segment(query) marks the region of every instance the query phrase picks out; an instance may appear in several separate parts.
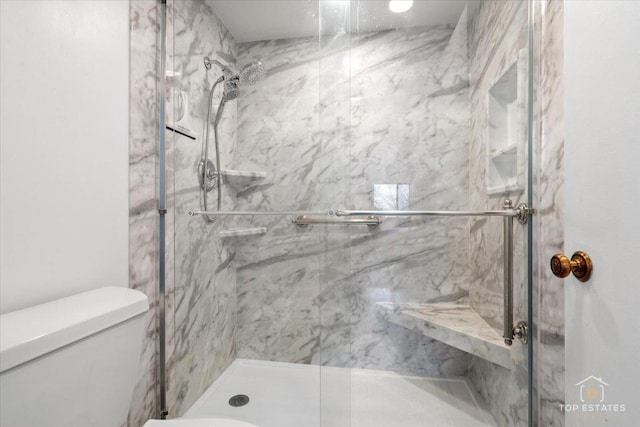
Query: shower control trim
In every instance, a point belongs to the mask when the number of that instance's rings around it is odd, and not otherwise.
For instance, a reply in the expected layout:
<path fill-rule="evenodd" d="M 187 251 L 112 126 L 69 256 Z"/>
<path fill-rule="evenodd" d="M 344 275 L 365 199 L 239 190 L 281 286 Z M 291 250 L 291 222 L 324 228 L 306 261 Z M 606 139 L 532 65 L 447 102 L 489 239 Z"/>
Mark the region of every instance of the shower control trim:
<path fill-rule="evenodd" d="M 206 171 L 204 166 L 205 162 L 204 160 L 200 160 L 198 164 L 198 170 L 197 172 L 199 184 L 202 189 L 207 192 L 211 191 L 216 186 L 217 182 L 218 173 L 212 161 L 207 159 L 207 164 Z"/>

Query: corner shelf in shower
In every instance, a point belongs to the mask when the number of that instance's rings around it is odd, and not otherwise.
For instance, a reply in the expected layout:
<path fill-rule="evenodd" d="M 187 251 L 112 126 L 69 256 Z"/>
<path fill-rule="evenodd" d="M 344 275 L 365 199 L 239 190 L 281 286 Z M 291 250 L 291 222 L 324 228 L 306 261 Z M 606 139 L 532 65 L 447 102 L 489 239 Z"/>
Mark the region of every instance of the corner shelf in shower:
<path fill-rule="evenodd" d="M 377 304 L 380 315 L 388 322 L 409 329 L 506 368 L 511 370 L 510 348 L 503 342 L 503 338 L 472 308 L 468 305 L 448 303 L 436 303 L 424 304 L 412 303 L 396 304 L 389 302 L 378 302 Z"/>
<path fill-rule="evenodd" d="M 238 238 L 262 235 L 266 233 L 267 231 L 266 227 L 256 227 L 254 228 L 245 228 L 231 229 L 219 232 L 218 235 L 221 239 Z"/>
<path fill-rule="evenodd" d="M 266 178 L 267 174 L 263 172 L 236 170 L 222 170 L 221 173 L 223 182 L 230 186 L 238 192 L 245 190 L 253 185 Z"/>

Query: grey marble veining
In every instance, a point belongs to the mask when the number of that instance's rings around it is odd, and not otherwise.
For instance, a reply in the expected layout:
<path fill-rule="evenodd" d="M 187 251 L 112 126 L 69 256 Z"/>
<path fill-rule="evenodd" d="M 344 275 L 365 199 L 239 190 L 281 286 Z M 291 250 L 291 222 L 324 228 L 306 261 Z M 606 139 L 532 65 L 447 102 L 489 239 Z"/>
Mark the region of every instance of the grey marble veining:
<path fill-rule="evenodd" d="M 528 412 L 528 406 L 526 400 L 522 400 L 522 393 L 527 391 L 527 379 L 526 372 L 514 370 L 510 371 L 503 367 L 478 357 L 471 357 L 469 371 L 469 379 L 489 407 L 491 413 L 498 426 L 527 426 Z"/>
<path fill-rule="evenodd" d="M 509 369 L 511 368 L 511 361 L 510 348 L 504 344 L 502 337 L 475 312 L 469 305 L 448 303 L 418 304 L 414 303 L 398 304 L 379 302 L 377 304 L 384 319 L 390 322 L 414 331 L 418 332 L 454 347 Z"/>
<path fill-rule="evenodd" d="M 248 88 L 238 100 L 239 121 L 236 169 L 269 171 L 266 180 L 238 194 L 237 210 L 325 210 L 338 207 L 374 208 L 374 184 L 408 184 L 410 209 L 465 209 L 468 203 L 468 158 L 469 124 L 467 38 L 466 25 L 456 27 L 442 26 L 359 35 L 257 42 L 239 45 L 239 63 L 261 60 L 268 70 L 266 81 Z M 303 230 L 291 225 L 291 218 L 259 217 L 244 220 L 268 228 L 267 235 L 237 247 L 238 319 L 237 341 L 238 357 L 392 370 L 421 375 L 463 375 L 469 356 L 442 343 L 384 321 L 374 305 L 379 301 L 420 302 L 456 300 L 468 294 L 468 219 L 390 219 L 373 232 L 365 228 L 316 225 Z"/>
<path fill-rule="evenodd" d="M 470 208 L 475 210 L 502 209 L 505 197 L 509 197 L 515 205 L 527 199 L 524 191 L 487 196 L 487 168 L 489 128 L 489 115 L 488 94 L 491 87 L 518 58 L 518 52 L 528 47 L 527 30 L 527 1 L 516 0 L 504 2 L 483 1 L 470 23 L 470 54 L 471 137 L 470 156 L 473 160 L 470 164 Z M 501 332 L 503 325 L 503 294 L 502 245 L 503 239 L 502 220 L 497 218 L 473 218 L 470 224 L 470 304 L 496 331 Z M 469 375 L 474 385 L 484 398 L 500 427 L 526 426 L 528 422 L 527 403 L 527 347 L 516 340 L 511 348 L 511 371 L 476 357 L 471 358 Z M 527 319 L 526 266 L 526 227 L 514 222 L 514 317 L 516 321 Z"/>
<path fill-rule="evenodd" d="M 175 258 L 174 287 L 173 351 L 169 382 L 169 404 L 173 416 L 180 416 L 235 358 L 236 302 L 235 252 L 232 245 L 227 245 L 217 236 L 220 231 L 230 228 L 231 218 L 221 218 L 212 224 L 202 218 L 186 215 L 189 210 L 202 208 L 202 196 L 197 179 L 197 164 L 201 156 L 201 146 L 205 133 L 205 126 L 210 87 L 222 73 L 216 66 L 207 71 L 203 64 L 204 55 L 215 58 L 234 67 L 237 54 L 237 45 L 224 26 L 214 14 L 210 4 L 205 1 L 175 1 L 173 5 L 173 31 L 170 35 L 175 48 L 170 52 L 169 62 L 179 76 L 168 89 L 169 111 L 176 92 L 183 91 L 188 94 L 189 122 L 199 136 L 196 141 L 168 132 L 173 147 L 171 165 L 174 176 L 174 254 Z M 219 127 L 219 140 L 222 169 L 231 169 L 236 143 L 237 115 L 235 102 L 227 102 Z M 235 193 L 223 186 L 222 210 L 233 210 Z M 223 85 L 219 85 L 213 98 L 213 113 L 218 109 Z M 215 189 L 208 194 L 208 206 L 215 206 L 217 194 Z M 212 127 L 210 133 L 210 152 L 215 153 Z"/>
<path fill-rule="evenodd" d="M 148 419 L 158 414 L 159 383 L 157 373 L 158 360 L 157 347 L 158 333 L 157 277 L 158 262 L 157 205 L 156 186 L 158 115 L 157 88 L 160 52 L 157 43 L 160 25 L 160 13 L 158 1 L 150 0 L 140 0 L 130 2 L 130 93 L 129 112 L 130 116 L 129 137 L 129 286 L 148 295 L 150 308 L 146 316 L 146 326 L 140 361 L 140 365 L 126 426 L 139 427 Z"/>
<path fill-rule="evenodd" d="M 428 303 L 453 301 L 468 296 L 471 304 L 494 328 L 501 329 L 502 307 L 501 236 L 501 220 L 388 218 L 376 231 L 358 227 L 314 226 L 303 230 L 289 224 L 292 218 L 265 217 L 225 219 L 211 226 L 186 215 L 187 210 L 202 207 L 194 172 L 201 143 L 168 133 L 169 230 L 175 229 L 175 243 L 169 235 L 167 253 L 169 384 L 169 402 L 173 415 L 181 414 L 236 356 L 261 359 L 392 370 L 423 375 L 469 375 L 501 425 L 526 425 L 526 360 L 524 347 L 513 347 L 511 371 L 385 321 L 375 308 L 379 301 Z M 236 188 L 224 185 L 224 209 L 246 210 L 373 208 L 375 201 L 374 184 L 408 185 L 410 209 L 501 209 L 503 197 L 487 198 L 484 177 L 487 120 L 484 93 L 526 41 L 522 32 L 527 20 L 524 2 L 484 2 L 470 26 L 443 26 L 330 38 L 282 40 L 236 45 L 206 1 L 176 2 L 175 11 L 170 0 L 169 68 L 182 73 L 175 88 L 189 92 L 191 123 L 200 139 L 203 135 L 206 93 L 218 74 L 203 71 L 201 57 L 212 53 L 236 67 L 252 60 L 263 60 L 269 71 L 265 82 L 244 89 L 241 98 L 227 105 L 221 128 L 224 170 L 268 171 L 267 176 Z M 128 424 L 137 427 L 157 412 L 157 258 L 156 169 L 157 154 L 158 4 L 154 1 L 131 2 L 130 252 L 131 286 L 148 294 L 152 303 L 143 350 L 142 363 Z M 561 1 L 544 3 L 542 64 L 546 74 L 540 77 L 541 114 L 539 221 L 541 259 L 562 249 L 562 169 Z M 563 398 L 564 319 L 561 282 L 556 283 L 543 268 L 536 272 L 540 302 L 539 359 L 540 425 L 564 425 L 557 407 Z M 221 230 L 266 226 L 266 235 L 221 242 Z M 516 264 L 516 316 L 525 317 L 524 264 Z M 516 242 L 516 260 L 524 258 L 523 228 Z M 511 194 L 514 203 L 524 199 L 525 194 Z"/>
<path fill-rule="evenodd" d="M 525 2 L 519 0 L 511 2 L 483 2 L 471 26 L 477 31 L 472 32 L 471 41 L 476 47 L 472 54 L 470 71 L 471 81 L 471 157 L 477 160 L 470 163 L 470 208 L 479 210 L 488 209 L 502 209 L 505 198 L 510 198 L 515 205 L 526 200 L 526 195 L 519 191 L 496 195 L 488 196 L 486 186 L 489 127 L 489 117 L 488 92 L 493 85 L 513 63 L 517 61 L 519 51 L 527 46 L 527 11 Z M 502 277 L 502 263 L 495 260 L 502 260 L 502 220 L 498 218 L 474 218 L 471 222 L 471 254 L 472 272 L 470 290 L 470 303 L 484 318 L 498 330 L 502 329 L 503 318 L 502 307 L 503 282 Z M 515 222 L 514 245 L 514 280 L 519 290 L 524 282 L 524 266 L 526 262 L 524 244 L 525 227 Z"/>
<path fill-rule="evenodd" d="M 563 189 L 564 125 L 563 69 L 564 51 L 563 1 L 549 1 L 539 2 L 535 10 L 536 38 L 535 63 L 540 64 L 538 73 L 534 74 L 537 96 L 535 113 L 540 123 L 536 140 L 537 154 L 534 165 L 538 182 L 534 196 L 539 209 L 534 224 L 537 236 L 535 243 L 537 249 L 533 283 L 535 300 L 534 310 L 537 334 L 534 338 L 537 357 L 536 361 L 538 381 L 534 384 L 537 394 L 538 426 L 560 427 L 565 425 L 565 414 L 560 411 L 560 405 L 565 403 L 565 343 L 564 280 L 554 277 L 548 267 L 548 260 L 554 253 L 564 253 L 564 225 L 563 221 L 564 201 Z"/>

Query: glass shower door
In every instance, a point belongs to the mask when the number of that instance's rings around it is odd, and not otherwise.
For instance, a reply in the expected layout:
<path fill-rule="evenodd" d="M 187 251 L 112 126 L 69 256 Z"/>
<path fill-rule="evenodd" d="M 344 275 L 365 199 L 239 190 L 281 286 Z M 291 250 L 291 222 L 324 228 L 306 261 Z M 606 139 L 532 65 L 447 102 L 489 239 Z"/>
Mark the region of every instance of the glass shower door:
<path fill-rule="evenodd" d="M 528 346 L 515 338 L 511 346 L 504 343 L 504 221 L 503 217 L 407 215 L 407 211 L 479 212 L 509 210 L 507 199 L 515 206 L 527 200 L 525 163 L 527 159 L 528 11 L 526 2 L 459 3 L 446 19 L 437 13 L 437 2 L 416 2 L 404 15 L 390 16 L 380 13 L 389 2 L 321 1 L 320 88 L 320 131 L 338 134 L 331 140 L 344 144 L 333 159 L 344 169 L 333 172 L 333 185 L 324 191 L 344 192 L 329 205 L 339 210 L 369 211 L 377 225 L 325 225 L 335 247 L 327 245 L 320 288 L 322 426 L 528 425 Z M 527 226 L 513 220 L 512 321 L 528 320 L 526 241 Z M 334 400 L 333 376 L 340 375 L 343 387 Z M 367 214 L 339 217 L 345 220 L 369 218 Z M 347 398 L 348 404 L 337 405 L 336 400 Z"/>
<path fill-rule="evenodd" d="M 411 9 L 395 14 L 387 1 L 323 1 L 271 3 L 273 8 L 309 23 L 303 34 L 288 30 L 247 39 L 228 16 L 245 17 L 265 2 L 169 1 L 168 116 L 168 175 L 172 185 L 168 223 L 173 225 L 173 271 L 169 280 L 168 399 L 172 415 L 232 417 L 262 426 L 327 426 L 525 425 L 527 421 L 527 347 L 516 341 L 510 348 L 503 342 L 503 216 L 507 196 L 515 205 L 526 199 L 520 168 L 524 149 L 521 82 L 526 82 L 522 52 L 527 46 L 527 3 L 523 2 L 414 2 Z M 514 320 L 527 318 L 524 226 L 514 221 Z M 265 67 L 265 78 L 255 82 L 243 81 L 243 73 L 258 60 Z M 494 212 L 493 216 L 430 216 L 414 211 Z M 263 19 L 276 19 L 265 10 Z M 203 181 L 208 192 L 205 207 Z"/>

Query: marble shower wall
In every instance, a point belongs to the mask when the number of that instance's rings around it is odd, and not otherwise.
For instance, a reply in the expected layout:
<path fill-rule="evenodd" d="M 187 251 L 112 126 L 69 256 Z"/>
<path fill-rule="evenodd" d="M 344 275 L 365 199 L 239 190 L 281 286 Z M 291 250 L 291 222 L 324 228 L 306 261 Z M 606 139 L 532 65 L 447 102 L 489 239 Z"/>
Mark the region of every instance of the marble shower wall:
<path fill-rule="evenodd" d="M 564 252 L 563 201 L 563 157 L 564 151 L 563 104 L 563 1 L 549 0 L 534 3 L 535 34 L 534 39 L 534 111 L 537 127 L 534 131 L 534 199 L 536 214 L 533 218 L 535 241 L 533 289 L 534 293 L 533 310 L 536 327 L 533 331 L 535 358 L 533 362 L 537 380 L 534 384 L 534 425 L 549 427 L 565 425 L 564 416 L 558 406 L 564 403 L 564 298 L 563 281 L 554 277 L 547 266 L 550 254 Z M 526 425 L 526 358 L 520 356 L 521 347 L 513 347 L 512 354 L 514 369 L 509 371 L 478 358 L 472 357 L 469 376 L 489 404 L 495 419 L 503 426 Z M 473 50 L 495 62 L 495 68 L 508 67 L 508 57 L 499 50 L 510 51 L 512 61 L 518 46 L 526 46 L 522 32 L 526 25 L 526 2 L 484 2 L 473 23 L 472 42 L 477 39 L 478 46 L 497 47 L 494 52 L 489 48 Z M 471 300 L 486 317 L 498 321 L 502 314 L 482 307 L 490 307 L 491 293 L 497 298 L 498 287 L 482 286 L 482 276 L 472 277 Z M 488 243 L 493 231 L 485 231 L 487 224 L 482 224 L 478 230 L 478 238 L 473 238 L 474 230 L 472 225 L 472 256 L 488 252 L 497 256 L 500 242 Z M 486 136 L 479 125 L 487 109 L 479 102 L 472 107 L 472 142 L 478 148 L 485 146 L 477 140 Z M 516 317 L 525 316 L 526 297 L 518 297 L 525 289 L 516 281 Z M 475 62 L 472 57 L 472 89 L 474 85 L 473 71 L 482 61 Z M 479 31 L 483 27 L 489 30 L 484 43 Z M 520 267 L 515 272 L 517 279 L 524 278 L 525 273 Z M 523 246 L 523 242 L 516 245 L 516 261 Z M 498 24 L 510 22 L 512 26 L 501 28 Z M 497 198 L 492 206 L 499 207 L 502 200 Z M 490 271 L 499 280 L 500 271 Z M 473 130 L 479 128 L 479 138 Z M 481 194 L 477 188 L 472 194 Z M 525 198 L 511 196 L 515 200 Z M 480 178 L 482 170 L 476 172 Z"/>
<path fill-rule="evenodd" d="M 503 313 L 492 308 L 501 287 L 501 271 L 488 261 L 500 253 L 500 222 L 446 220 L 412 221 L 390 219 L 374 233 L 360 227 L 296 229 L 285 220 L 256 218 L 206 226 L 185 216 L 186 210 L 200 206 L 194 168 L 201 144 L 168 133 L 168 163 L 169 206 L 180 204 L 167 215 L 168 227 L 176 220 L 177 242 L 167 245 L 167 267 L 171 267 L 174 243 L 177 251 L 176 272 L 168 274 L 169 400 L 172 417 L 184 411 L 235 356 L 263 359 L 390 369 L 428 375 L 464 375 L 469 358 L 469 375 L 502 425 L 523 425 L 525 405 L 520 400 L 524 391 L 524 355 L 514 354 L 518 370 L 510 371 L 381 321 L 374 316 L 374 301 L 434 301 L 459 299 L 471 291 L 473 304 L 496 327 Z M 479 87 L 490 80 L 487 75 L 510 65 L 508 52 L 522 41 L 519 29 L 527 8 L 520 2 L 485 2 L 470 25 L 472 83 L 469 89 L 467 53 L 455 42 L 467 37 L 461 26 L 370 34 L 328 42 L 315 39 L 280 40 L 237 46 L 204 1 L 176 3 L 175 29 L 169 0 L 169 50 L 183 55 L 169 58 L 170 68 L 185 73 L 175 87 L 190 93 L 191 123 L 201 139 L 206 89 L 218 75 L 202 72 L 201 56 L 214 52 L 218 59 L 241 65 L 252 59 L 261 59 L 270 70 L 266 82 L 246 89 L 238 103 L 228 103 L 224 121 L 224 161 L 228 167 L 269 172 L 268 178 L 237 195 L 224 192 L 225 207 L 252 210 L 372 206 L 372 184 L 409 184 L 411 208 L 500 208 L 503 199 L 485 197 L 482 162 L 469 162 L 468 141 L 472 133 L 471 159 L 484 158 L 482 108 L 486 109 Z M 157 87 L 159 63 L 159 6 L 155 0 L 131 1 L 130 204 L 130 286 L 148 294 L 151 304 L 139 375 L 127 425 L 139 426 L 158 412 L 157 339 Z M 540 181 L 538 228 L 549 249 L 540 248 L 541 254 L 562 249 L 561 195 L 562 121 L 562 2 L 548 1 L 538 9 L 541 40 L 540 105 L 539 177 Z M 539 360 L 542 376 L 538 384 L 540 425 L 564 425 L 556 404 L 562 401 L 564 351 L 562 283 L 552 283 L 545 269 L 539 269 L 536 281 L 550 286 L 538 290 L 540 301 Z M 268 226 L 267 236 L 239 239 L 235 260 L 233 246 L 223 246 L 215 234 L 222 229 L 251 223 Z M 485 252 L 476 266 L 461 265 Z M 417 75 L 433 75 L 429 82 L 416 82 Z M 474 102 L 469 130 L 469 96 Z M 390 76 L 387 82 L 375 78 L 377 73 Z M 237 297 L 233 270 L 238 267 Z M 424 56 L 440 58 L 425 65 Z M 471 176 L 453 171 L 470 168 Z M 395 46 L 388 53 L 381 49 L 385 44 Z M 417 118 L 407 106 L 413 101 Z M 375 181 L 383 176 L 394 180 Z M 376 91 L 366 88 L 374 82 Z"/>
<path fill-rule="evenodd" d="M 145 335 L 140 360 L 140 367 L 126 426 L 141 427 L 147 419 L 157 416 L 159 395 L 158 366 L 158 237 L 157 188 L 156 177 L 158 154 L 158 106 L 157 85 L 159 80 L 160 58 L 159 40 L 160 18 L 159 2 L 153 0 L 130 1 L 130 77 L 129 170 L 130 211 L 129 218 L 129 286 L 146 294 L 149 299 L 150 309 L 147 314 Z"/>
<path fill-rule="evenodd" d="M 267 179 L 237 195 L 238 210 L 325 210 L 338 207 L 366 209 L 375 207 L 374 184 L 388 184 L 387 192 L 408 184 L 408 209 L 464 209 L 468 207 L 469 95 L 466 17 L 463 25 L 430 27 L 319 39 L 307 38 L 246 43 L 239 46 L 239 64 L 260 59 L 269 71 L 265 81 L 247 89 L 238 100 L 239 118 L 236 169 L 266 171 Z M 288 218 L 256 217 L 241 224 L 266 226 L 268 233 L 237 245 L 238 320 L 236 337 L 238 357 L 392 370 L 421 375 L 464 375 L 469 355 L 384 321 L 376 314 L 376 301 L 411 302 L 455 301 L 468 296 L 468 272 L 469 222 L 465 219 L 388 219 L 374 232 L 364 227 L 317 226 L 306 229 L 295 228 Z"/>
<path fill-rule="evenodd" d="M 534 311 L 537 335 L 533 337 L 536 354 L 534 361 L 538 380 L 534 385 L 536 392 L 537 425 L 547 427 L 561 427 L 565 425 L 564 415 L 560 410 L 560 405 L 565 403 L 565 339 L 564 280 L 554 277 L 547 265 L 549 258 L 554 253 L 564 253 L 564 226 L 563 222 L 564 202 L 563 186 L 564 182 L 563 164 L 564 152 L 564 94 L 563 90 L 564 60 L 564 1 L 549 0 L 536 3 L 535 16 L 536 28 L 534 45 L 535 67 L 534 72 L 536 95 L 534 112 L 537 118 L 538 127 L 535 134 L 536 156 L 533 169 L 538 172 L 535 199 L 539 210 L 535 217 L 534 228 L 537 238 L 535 242 L 537 249 L 534 273 Z"/>
<path fill-rule="evenodd" d="M 505 198 L 510 198 L 515 205 L 527 199 L 525 191 L 513 192 L 491 196 L 487 195 L 487 168 L 489 129 L 489 90 L 518 59 L 519 51 L 528 47 L 527 1 L 521 0 L 508 1 L 483 1 L 470 24 L 470 53 L 471 139 L 470 155 L 473 160 L 470 164 L 470 208 L 474 210 L 502 209 Z M 470 305 L 491 325 L 502 334 L 503 318 L 503 256 L 502 251 L 503 239 L 502 220 L 497 218 L 473 218 L 470 224 Z M 469 377 L 488 405 L 499 426 L 526 426 L 528 421 L 527 387 L 528 383 L 527 346 L 515 341 L 511 349 L 512 369 L 509 370 L 476 357 L 471 357 Z M 514 221 L 514 316 L 516 321 L 527 319 L 526 265 L 526 227 Z"/>
<path fill-rule="evenodd" d="M 228 227 L 232 218 L 224 218 L 210 224 L 201 217 L 190 217 L 187 211 L 204 207 L 197 177 L 197 165 L 201 157 L 201 146 L 204 135 L 210 87 L 223 73 L 215 66 L 206 71 L 202 59 L 207 56 L 235 67 L 237 47 L 234 39 L 214 14 L 208 1 L 174 1 L 173 6 L 172 30 L 169 34 L 174 48 L 169 50 L 168 66 L 179 76 L 167 79 L 169 122 L 177 107 L 175 101 L 177 92 L 185 92 L 188 96 L 188 122 L 197 136 L 196 141 L 167 131 L 168 151 L 168 169 L 173 174 L 174 222 L 175 240 L 173 248 L 175 258 L 171 307 L 174 318 L 171 324 L 168 383 L 168 401 L 172 417 L 181 416 L 236 357 L 235 339 L 236 325 L 236 270 L 234 248 L 216 235 Z M 237 117 L 236 102 L 228 102 L 225 107 L 219 129 L 221 169 L 229 169 L 235 156 Z M 223 185 L 222 210 L 234 210 L 234 195 Z M 212 102 L 213 115 L 217 109 L 222 95 L 222 85 L 217 85 Z M 214 209 L 217 202 L 216 189 L 208 193 L 208 207 Z M 210 153 L 215 153 L 212 127 L 210 133 Z"/>
<path fill-rule="evenodd" d="M 179 72 L 181 76 L 167 78 L 167 122 L 174 114 L 174 93 L 185 90 L 189 97 L 190 124 L 198 137 L 193 141 L 168 131 L 165 135 L 167 155 L 166 182 L 168 212 L 166 216 L 166 308 L 168 405 L 171 417 L 180 416 L 235 358 L 235 271 L 233 249 L 223 245 L 215 234 L 226 227 L 222 222 L 213 225 L 188 217 L 187 210 L 201 207 L 195 168 L 199 158 L 209 89 L 219 74 L 217 70 L 205 71 L 201 60 L 206 54 L 234 66 L 238 48 L 230 35 L 213 14 L 211 7 L 204 1 L 175 2 L 167 0 L 167 70 Z M 151 306 L 141 360 L 141 367 L 129 414 L 127 425 L 139 427 L 147 420 L 159 416 L 158 342 L 158 187 L 158 133 L 161 8 L 156 0 L 131 0 L 130 59 L 130 287 L 140 290 L 149 296 Z M 235 103 L 227 105 L 220 127 L 221 131 L 223 167 L 229 167 L 233 159 L 237 124 Z M 225 192 L 223 196 L 224 209 L 233 207 L 233 195 Z M 217 106 L 221 93 L 218 87 L 213 102 Z"/>
<path fill-rule="evenodd" d="M 526 200 L 526 192 L 519 191 L 487 196 L 487 175 L 489 136 L 489 90 L 518 59 L 519 51 L 527 48 L 527 2 L 522 0 L 503 2 L 483 2 L 471 23 L 470 42 L 471 60 L 470 69 L 471 91 L 471 156 L 474 160 L 470 165 L 470 208 L 479 210 L 492 209 L 502 209 L 505 198 L 510 198 L 515 205 Z M 503 321 L 502 218 L 481 218 L 471 220 L 471 271 L 470 302 L 473 308 L 501 333 Z M 514 283 L 519 293 L 524 284 L 525 276 L 524 237 L 526 228 L 515 222 L 514 245 Z M 515 300 L 521 303 L 521 307 L 526 307 L 526 301 L 516 296 Z"/>

